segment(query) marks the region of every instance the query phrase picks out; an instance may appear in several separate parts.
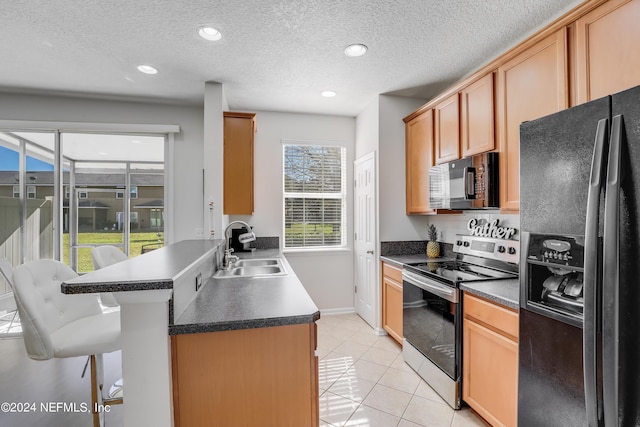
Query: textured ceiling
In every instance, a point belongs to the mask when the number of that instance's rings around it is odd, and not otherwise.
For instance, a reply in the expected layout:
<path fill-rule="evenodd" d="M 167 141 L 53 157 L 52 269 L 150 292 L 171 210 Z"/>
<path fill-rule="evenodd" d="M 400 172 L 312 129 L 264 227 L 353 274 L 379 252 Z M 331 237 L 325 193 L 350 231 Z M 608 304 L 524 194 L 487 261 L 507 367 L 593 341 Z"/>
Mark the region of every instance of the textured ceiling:
<path fill-rule="evenodd" d="M 90 97 L 151 99 L 160 102 L 203 105 L 204 82 L 222 82 L 230 109 L 306 112 L 356 116 L 379 94 L 388 93 L 429 99 L 455 81 L 468 74 L 576 5 L 580 0 L 241 0 L 234 1 L 188 0 L 12 0 L 0 2 L 0 91 L 35 93 L 68 93 Z M 208 42 L 197 37 L 196 27 L 207 23 L 223 32 L 220 42 Z M 350 43 L 365 43 L 370 50 L 363 58 L 347 58 L 342 51 Z M 150 76 L 139 73 L 135 67 L 143 62 L 161 70 L 158 75 Z M 336 98 L 324 98 L 319 95 L 324 90 L 337 91 Z"/>

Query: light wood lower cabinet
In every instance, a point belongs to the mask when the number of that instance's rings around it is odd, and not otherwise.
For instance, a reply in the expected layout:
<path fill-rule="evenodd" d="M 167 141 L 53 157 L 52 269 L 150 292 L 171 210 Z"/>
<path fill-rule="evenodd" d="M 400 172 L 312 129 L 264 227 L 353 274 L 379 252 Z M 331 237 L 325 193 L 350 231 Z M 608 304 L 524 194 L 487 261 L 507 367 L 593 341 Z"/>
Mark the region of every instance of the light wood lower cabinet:
<path fill-rule="evenodd" d="M 382 262 L 382 321 L 383 329 L 394 339 L 401 344 L 403 336 L 402 312 L 403 304 L 402 270 L 387 263 Z"/>
<path fill-rule="evenodd" d="M 463 303 L 463 400 L 480 415 L 493 426 L 515 427 L 517 423 L 518 346 L 518 315 L 516 311 L 471 295 L 465 292 Z"/>
<path fill-rule="evenodd" d="M 176 427 L 207 426 L 242 427 L 250 426 L 281 427 L 319 426 L 318 391 L 318 366 L 315 351 L 317 346 L 316 335 L 316 324 L 306 324 L 171 336 L 172 353 L 174 422 Z"/>

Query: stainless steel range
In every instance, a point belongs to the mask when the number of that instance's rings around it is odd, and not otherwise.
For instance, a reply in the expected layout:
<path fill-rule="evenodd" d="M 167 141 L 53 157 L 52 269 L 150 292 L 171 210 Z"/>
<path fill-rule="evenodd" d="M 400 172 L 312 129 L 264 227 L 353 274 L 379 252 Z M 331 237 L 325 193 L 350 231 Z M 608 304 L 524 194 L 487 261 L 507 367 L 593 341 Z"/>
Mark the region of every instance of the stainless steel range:
<path fill-rule="evenodd" d="M 461 235 L 457 235 L 457 240 L 454 246 L 455 260 L 432 261 L 413 264 L 405 264 L 403 272 L 403 358 L 452 408 L 458 409 L 461 403 L 462 333 L 462 308 L 459 284 L 463 282 L 470 282 L 518 278 L 519 241 Z"/>

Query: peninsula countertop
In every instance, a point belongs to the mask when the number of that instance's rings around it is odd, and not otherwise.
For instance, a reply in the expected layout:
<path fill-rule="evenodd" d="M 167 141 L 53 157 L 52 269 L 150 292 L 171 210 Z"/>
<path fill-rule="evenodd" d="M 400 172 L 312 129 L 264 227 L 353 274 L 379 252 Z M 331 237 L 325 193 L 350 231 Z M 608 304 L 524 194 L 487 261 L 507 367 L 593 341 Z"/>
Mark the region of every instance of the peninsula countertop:
<path fill-rule="evenodd" d="M 281 258 L 288 274 L 284 276 L 232 278 L 210 278 L 191 303 L 169 328 L 170 335 L 220 331 L 311 323 L 319 319 L 320 313 L 284 256 L 278 249 L 258 250 L 253 253 L 237 253 L 240 259 Z"/>
<path fill-rule="evenodd" d="M 141 255 L 64 282 L 61 286 L 62 293 L 69 294 L 138 291 L 143 290 L 172 289 L 174 282 L 192 265 L 207 256 L 211 256 L 220 245 L 222 240 L 184 240 Z"/>

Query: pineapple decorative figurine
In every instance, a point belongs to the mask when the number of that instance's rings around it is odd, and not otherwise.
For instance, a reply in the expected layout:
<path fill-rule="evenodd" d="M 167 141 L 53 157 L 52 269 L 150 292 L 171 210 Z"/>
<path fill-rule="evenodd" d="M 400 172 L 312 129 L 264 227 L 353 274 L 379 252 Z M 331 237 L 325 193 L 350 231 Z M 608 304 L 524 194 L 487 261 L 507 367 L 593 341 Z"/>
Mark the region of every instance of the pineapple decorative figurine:
<path fill-rule="evenodd" d="M 437 240 L 438 234 L 436 227 L 432 224 L 429 224 L 427 232 L 428 236 L 428 241 L 426 249 L 426 253 L 428 258 L 436 258 L 440 256 L 440 246 Z"/>

